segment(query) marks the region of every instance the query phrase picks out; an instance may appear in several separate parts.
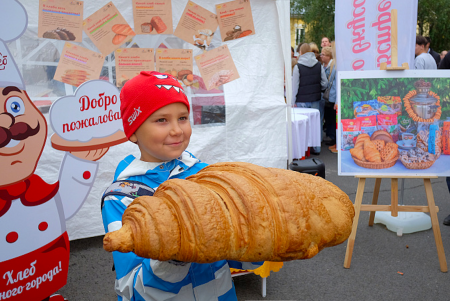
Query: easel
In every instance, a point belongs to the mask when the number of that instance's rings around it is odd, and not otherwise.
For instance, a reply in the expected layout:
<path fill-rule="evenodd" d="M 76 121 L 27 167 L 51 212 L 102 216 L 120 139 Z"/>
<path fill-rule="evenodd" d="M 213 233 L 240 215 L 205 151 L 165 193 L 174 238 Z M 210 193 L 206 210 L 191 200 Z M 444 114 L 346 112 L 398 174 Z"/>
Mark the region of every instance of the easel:
<path fill-rule="evenodd" d="M 373 226 L 375 213 L 377 211 L 390 211 L 392 216 L 397 217 L 399 212 L 429 212 L 439 260 L 441 272 L 447 272 L 448 270 L 439 225 L 437 214 L 439 210 L 435 203 L 430 179 L 435 177 L 423 177 L 427 200 L 428 206 L 398 206 L 398 178 L 418 178 L 414 176 L 408 177 L 409 176 L 394 177 L 390 176 L 386 177 L 372 176 L 357 176 L 359 179 L 355 201 L 355 216 L 353 222 L 352 231 L 348 240 L 346 253 L 344 263 L 344 268 L 350 268 L 352 254 L 354 246 L 359 217 L 361 211 L 370 211 L 369 226 Z M 391 178 L 391 205 L 377 205 L 382 178 Z M 362 204 L 363 197 L 366 178 L 376 178 L 372 201 L 371 205 Z"/>
<path fill-rule="evenodd" d="M 361 211 L 370 211 L 369 226 L 373 226 L 375 214 L 376 211 L 390 211 L 392 217 L 397 217 L 399 212 L 429 212 L 439 260 L 441 272 L 447 272 L 448 270 L 439 225 L 437 214 L 438 208 L 435 204 L 430 178 L 438 178 L 436 177 L 423 177 L 424 183 L 428 206 L 398 206 L 398 178 L 420 178 L 413 176 L 405 176 L 397 177 L 389 176 L 385 177 L 375 176 L 357 176 L 359 179 L 355 201 L 355 216 L 353 222 L 351 235 L 348 240 L 344 264 L 344 268 L 350 268 L 351 261 L 355 240 L 359 217 Z M 404 70 L 409 69 L 408 63 L 403 63 L 402 66 L 398 66 L 397 30 L 397 10 L 393 9 L 391 13 L 391 67 L 387 67 L 387 62 L 381 63 L 380 70 Z M 391 178 L 391 205 L 377 205 L 378 197 L 382 178 Z M 363 197 L 366 178 L 376 178 L 372 201 L 371 205 L 362 204 Z"/>

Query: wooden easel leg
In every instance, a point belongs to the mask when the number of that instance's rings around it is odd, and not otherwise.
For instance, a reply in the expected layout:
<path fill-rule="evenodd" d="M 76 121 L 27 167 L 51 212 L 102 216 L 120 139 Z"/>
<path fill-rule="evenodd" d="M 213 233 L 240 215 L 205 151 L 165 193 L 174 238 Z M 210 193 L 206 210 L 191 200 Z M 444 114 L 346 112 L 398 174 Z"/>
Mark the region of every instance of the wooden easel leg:
<path fill-rule="evenodd" d="M 356 234 L 358 223 L 361 207 L 363 197 L 365 182 L 366 178 L 359 178 L 359 180 L 357 190 L 354 207 L 355 207 L 355 215 L 353 220 L 352 231 L 348 240 L 345 258 L 344 261 L 344 267 L 346 268 L 350 268 L 352 253 L 353 251 Z"/>
<path fill-rule="evenodd" d="M 376 178 L 373 195 L 372 204 L 373 205 L 377 205 L 381 183 L 382 178 Z M 369 220 L 369 226 L 373 226 L 374 223 L 375 211 L 371 211 L 370 213 Z"/>
<path fill-rule="evenodd" d="M 442 241 L 440 230 L 435 203 L 433 194 L 432 190 L 431 179 L 424 179 L 424 183 L 427 199 L 430 215 L 436 246 L 440 265 L 441 272 L 448 272 L 447 264 Z"/>
<path fill-rule="evenodd" d="M 398 216 L 398 178 L 392 178 L 391 181 L 391 216 L 396 217 Z"/>

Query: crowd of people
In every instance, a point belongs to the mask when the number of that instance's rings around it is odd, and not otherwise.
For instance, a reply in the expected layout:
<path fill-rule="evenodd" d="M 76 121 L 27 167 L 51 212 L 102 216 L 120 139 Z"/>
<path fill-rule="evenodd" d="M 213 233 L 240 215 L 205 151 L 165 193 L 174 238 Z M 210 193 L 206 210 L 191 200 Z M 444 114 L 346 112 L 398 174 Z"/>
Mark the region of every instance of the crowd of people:
<path fill-rule="evenodd" d="M 316 43 L 302 43 L 298 45 L 297 50 L 298 56 L 295 56 L 294 48 L 291 47 L 292 59 L 292 106 L 318 109 L 320 113 L 320 122 L 327 137 L 322 137 L 331 152 L 337 153 L 336 142 L 336 53 L 335 42 L 330 40 L 328 37 L 323 37 L 321 41 L 321 52 Z M 321 151 L 321 146 L 312 148 L 311 154 L 319 155 Z"/>

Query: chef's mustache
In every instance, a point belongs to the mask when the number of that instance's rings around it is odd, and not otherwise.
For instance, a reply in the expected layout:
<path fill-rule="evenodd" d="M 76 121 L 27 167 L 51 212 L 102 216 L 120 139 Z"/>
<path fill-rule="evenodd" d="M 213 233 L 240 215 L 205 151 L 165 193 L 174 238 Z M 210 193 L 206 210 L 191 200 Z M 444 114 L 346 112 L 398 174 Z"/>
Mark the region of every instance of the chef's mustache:
<path fill-rule="evenodd" d="M 15 123 L 8 129 L 9 128 L 0 127 L 0 148 L 4 147 L 5 146 L 12 140 L 23 140 L 28 138 L 28 137 L 36 135 L 39 132 L 40 128 L 40 124 L 38 123 L 36 127 L 34 129 L 26 123 L 22 122 L 17 122 L 19 123 Z"/>

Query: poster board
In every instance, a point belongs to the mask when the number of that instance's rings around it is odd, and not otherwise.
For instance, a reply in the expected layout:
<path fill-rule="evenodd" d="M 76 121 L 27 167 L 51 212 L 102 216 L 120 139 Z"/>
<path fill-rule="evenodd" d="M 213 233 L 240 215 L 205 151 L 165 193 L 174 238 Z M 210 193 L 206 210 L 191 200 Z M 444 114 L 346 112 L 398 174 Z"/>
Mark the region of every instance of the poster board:
<path fill-rule="evenodd" d="M 228 41 L 241 38 L 246 36 L 255 34 L 250 1 L 236 0 L 216 5 L 217 14 L 221 35 L 222 41 Z"/>
<path fill-rule="evenodd" d="M 200 5 L 191 1 L 188 1 L 181 18 L 175 30 L 174 35 L 202 49 L 208 49 L 211 45 L 213 37 L 218 26 L 217 15 Z"/>
<path fill-rule="evenodd" d="M 100 51 L 102 54 L 107 55 L 118 48 L 133 36 L 135 36 L 135 32 L 133 30 L 128 24 L 120 12 L 111 1 L 87 17 L 83 22 L 83 29 L 86 34 L 92 41 Z"/>
<path fill-rule="evenodd" d="M 445 70 L 434 71 L 428 70 L 407 70 L 403 71 L 339 72 L 338 94 L 340 109 L 339 114 L 338 147 L 339 151 L 338 162 L 338 175 L 352 176 L 356 175 L 387 176 L 449 176 L 450 152 L 448 148 L 450 142 L 449 131 L 445 128 L 450 127 L 449 96 L 450 72 Z M 363 134 L 368 134 L 370 142 L 381 140 L 385 142 L 375 142 L 375 151 L 372 144 L 363 141 L 368 137 Z M 390 157 L 392 147 L 398 147 L 398 154 L 394 157 Z"/>
<path fill-rule="evenodd" d="M 145 70 L 150 71 L 154 71 L 154 48 L 120 48 L 115 51 L 116 82 L 117 87 L 123 87 L 124 84 L 129 80 L 140 73 L 140 71 Z"/>
<path fill-rule="evenodd" d="M 188 49 L 166 49 L 158 48 L 155 52 L 156 70 L 157 72 L 170 74 L 176 78 L 181 81 L 185 80 L 188 75 L 191 75 L 193 78 L 193 63 L 192 50 Z"/>
<path fill-rule="evenodd" d="M 224 45 L 204 53 L 195 57 L 196 62 L 208 90 L 215 88 L 239 78 L 239 74 L 233 61 L 227 45 Z"/>
<path fill-rule="evenodd" d="M 134 27 L 136 34 L 173 34 L 172 9 L 171 0 L 148 1 L 134 0 L 132 2 L 133 7 Z"/>
<path fill-rule="evenodd" d="M 54 79 L 77 87 L 87 81 L 99 78 L 105 57 L 101 54 L 75 44 L 65 42 L 63 50 L 54 77 Z"/>
<path fill-rule="evenodd" d="M 343 0 L 336 5 L 335 18 L 335 39 L 340 43 L 336 43 L 337 71 L 350 71 L 379 70 L 381 63 L 386 62 L 389 68 L 391 65 L 391 51 L 393 47 L 391 40 L 391 10 L 396 9 L 398 17 L 397 39 L 398 45 L 412 45 L 408 47 L 399 48 L 398 55 L 398 61 L 400 64 L 408 62 L 409 66 L 414 66 L 414 52 L 413 45 L 415 44 L 416 32 L 418 0 L 399 0 L 363 1 Z"/>
<path fill-rule="evenodd" d="M 60 40 L 66 40 L 78 42 L 82 41 L 83 3 L 83 1 L 70 1 L 58 0 L 50 2 L 43 0 L 39 0 L 39 18 L 38 37 Z"/>

